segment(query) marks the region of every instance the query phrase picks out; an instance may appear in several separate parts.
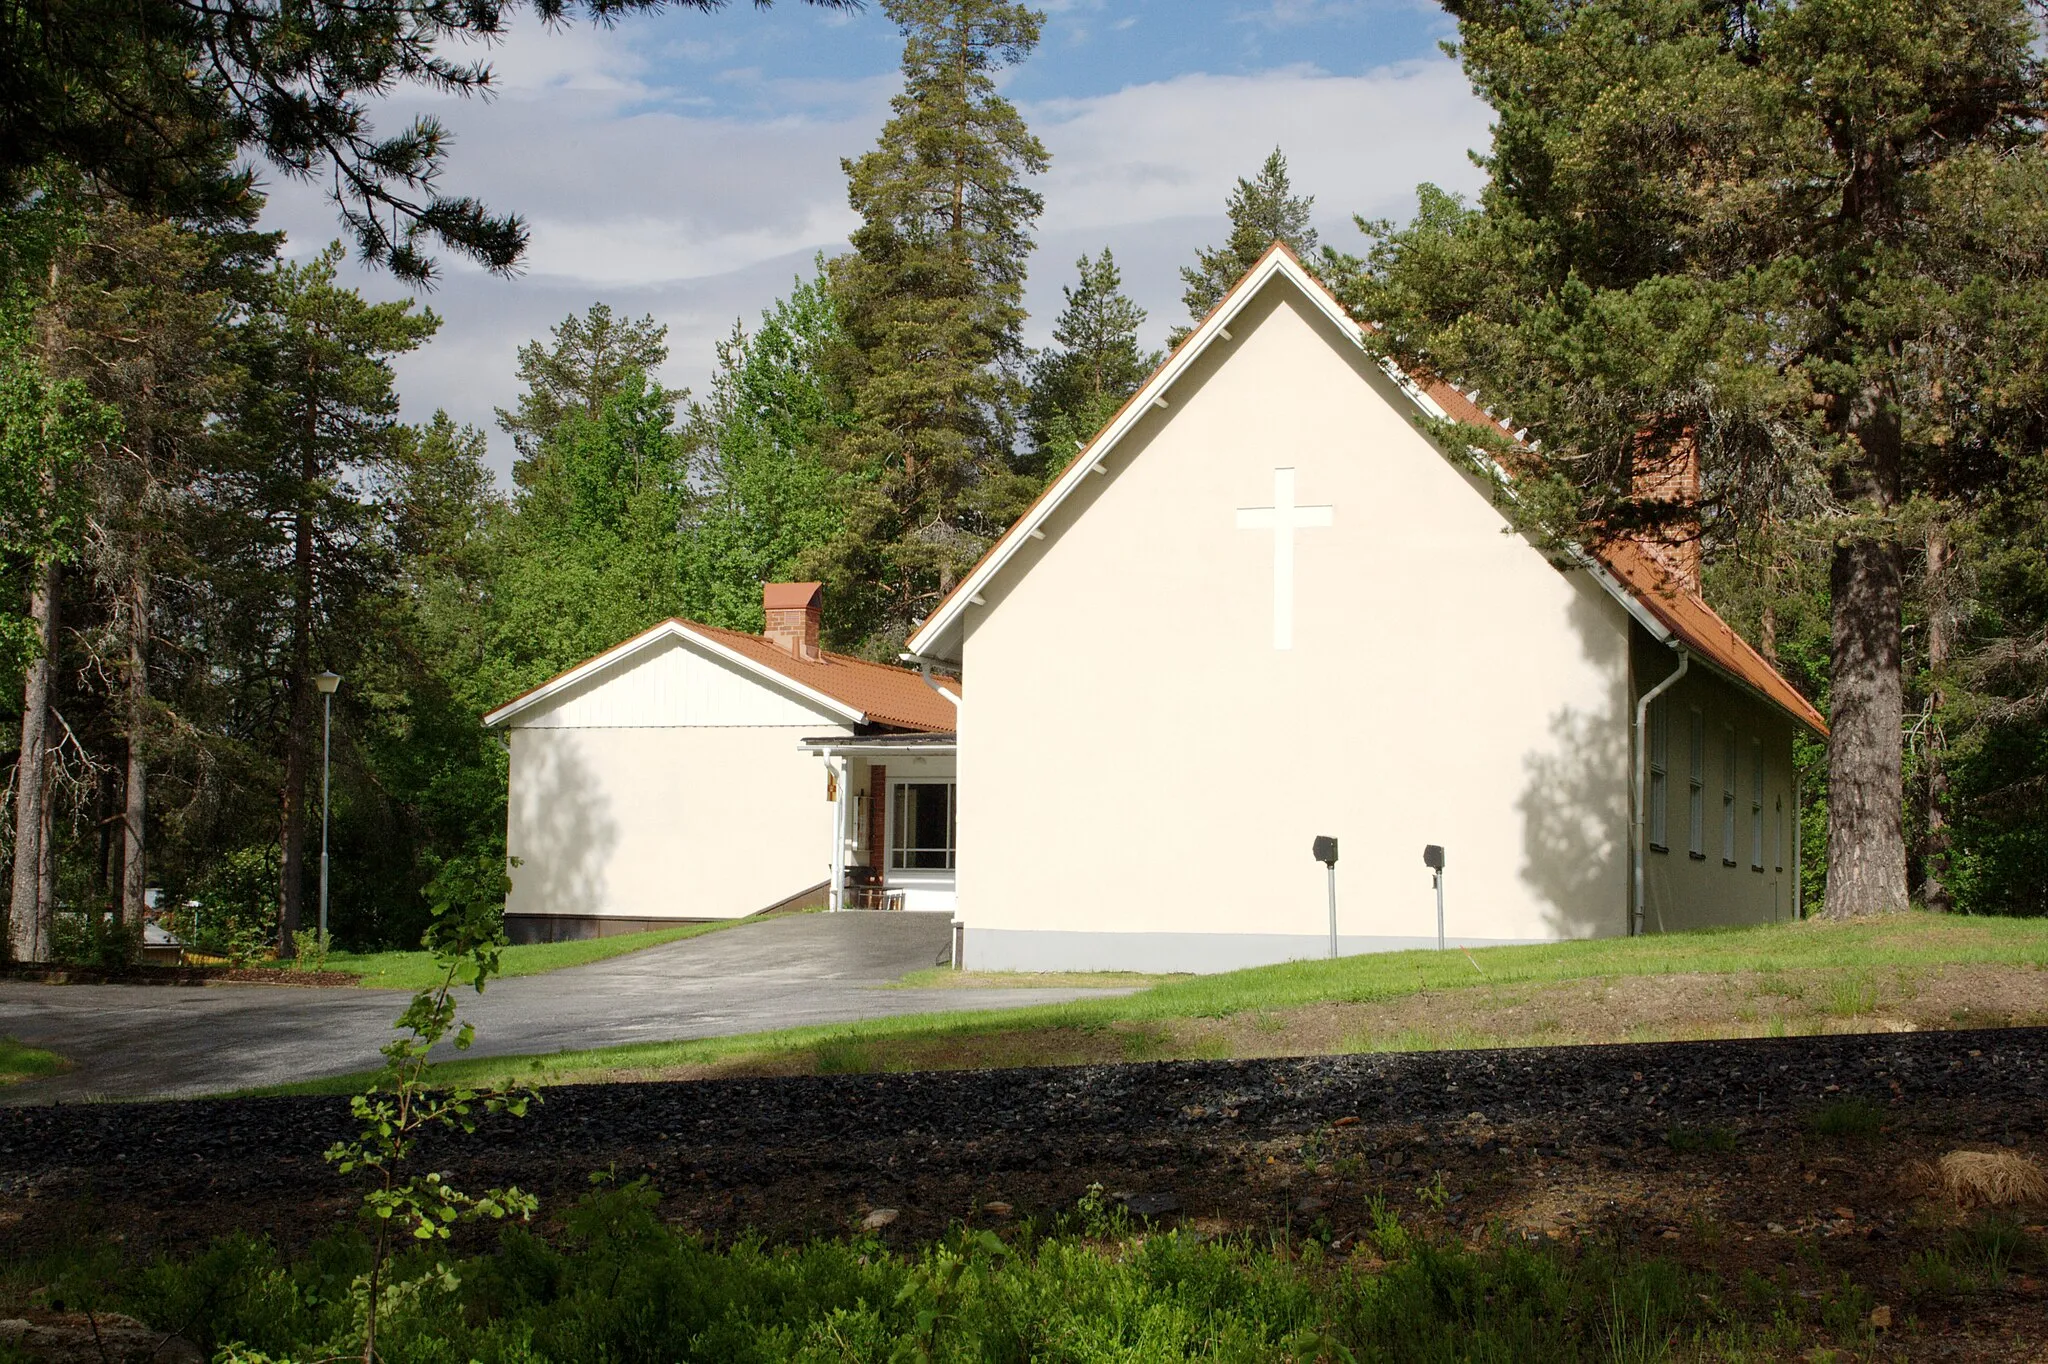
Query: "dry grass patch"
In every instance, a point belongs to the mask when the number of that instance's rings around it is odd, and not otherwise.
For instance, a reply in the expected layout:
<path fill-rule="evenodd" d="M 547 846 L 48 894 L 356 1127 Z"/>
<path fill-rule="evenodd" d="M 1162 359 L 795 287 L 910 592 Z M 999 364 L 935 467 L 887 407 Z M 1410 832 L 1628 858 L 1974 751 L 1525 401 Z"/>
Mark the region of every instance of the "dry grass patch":
<path fill-rule="evenodd" d="M 1943 1155 L 1937 1163 L 1936 1172 L 1941 1190 L 1960 1207 L 2007 1207 L 2048 1202 L 2048 1179 L 2033 1161 L 2014 1152 L 1958 1150 Z"/>

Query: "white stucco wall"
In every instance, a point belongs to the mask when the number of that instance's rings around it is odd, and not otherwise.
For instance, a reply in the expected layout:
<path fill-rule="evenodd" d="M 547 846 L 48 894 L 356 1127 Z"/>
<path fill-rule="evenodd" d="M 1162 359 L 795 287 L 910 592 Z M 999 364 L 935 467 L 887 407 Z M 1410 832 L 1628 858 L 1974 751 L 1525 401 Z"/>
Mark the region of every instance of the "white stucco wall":
<path fill-rule="evenodd" d="M 741 917 L 827 880 L 832 827 L 823 763 L 797 747 L 803 737 L 850 732 L 847 727 L 730 666 L 672 641 L 624 662 L 512 723 L 507 851 L 516 859 L 509 915 L 700 919 Z"/>
<path fill-rule="evenodd" d="M 961 708 L 960 904 L 972 966 L 1222 966 L 1326 950 L 1325 871 L 1309 855 L 1313 835 L 1340 837 L 1339 900 L 1346 951 L 1435 939 L 1435 903 L 1420 851 L 1427 841 L 1448 847 L 1448 931 L 1462 943 L 1542 940 L 1626 931 L 1628 618 L 1583 572 L 1562 573 L 1504 527 L 1482 488 L 1452 467 L 1410 423 L 1406 400 L 1285 283 L 1274 284 L 1231 324 L 1231 333 L 1109 457 L 1109 475 L 1090 479 L 968 613 L 963 653 L 970 691 Z M 1298 502 L 1333 506 L 1332 525 L 1298 532 L 1293 648 L 1274 649 L 1271 533 L 1238 529 L 1237 509 L 1272 505 L 1278 466 L 1294 467 Z"/>

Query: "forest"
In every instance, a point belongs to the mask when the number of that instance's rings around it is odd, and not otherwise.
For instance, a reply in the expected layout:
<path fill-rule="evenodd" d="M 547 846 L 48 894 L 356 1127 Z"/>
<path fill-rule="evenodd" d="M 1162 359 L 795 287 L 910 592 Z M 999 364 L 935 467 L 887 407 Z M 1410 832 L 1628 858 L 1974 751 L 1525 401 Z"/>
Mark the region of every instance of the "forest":
<path fill-rule="evenodd" d="M 148 913 L 213 951 L 303 946 L 318 896 L 325 671 L 342 678 L 332 698 L 331 933 L 347 947 L 415 946 L 437 878 L 503 860 L 506 760 L 484 711 L 668 615 L 758 631 L 762 581 L 822 579 L 831 648 L 891 659 L 912 627 L 1156 365 L 1110 247 L 1073 262 L 1048 348 L 1027 348 L 1022 297 L 1048 155 L 998 81 L 1038 45 L 1041 16 L 1005 0 L 882 0 L 904 38 L 902 85 L 875 145 L 843 163 L 858 229 L 720 344 L 706 393 L 664 388 L 667 328 L 593 302 L 518 350 L 516 405 L 496 415 L 516 454 L 509 488 L 484 463 L 488 434 L 447 418 L 401 422 L 392 361 L 434 341 L 436 250 L 509 272 L 526 245 L 520 219 L 429 193 L 444 141 L 429 122 L 380 138 L 362 100 L 398 80 L 478 80 L 435 47 L 503 25 L 503 9 L 372 0 L 324 23 L 236 0 L 131 40 L 115 8 L 16 5 L 0 135 L 0 723 L 9 780 L 1 831 L 13 959 L 126 959 Z M 1360 255 L 1322 246 L 1278 148 L 1221 203 L 1215 245 L 1186 265 L 1183 333 L 1276 238 L 1348 302 L 1391 358 L 1480 389 L 1534 439 L 1513 450 L 1514 514 L 1546 546 L 1640 532 L 1662 512 L 1631 495 L 1645 446 L 1683 439 L 1700 451 L 1699 526 L 1711 602 L 1833 718 L 1834 744 L 1805 751 L 1807 903 L 1837 915 L 1921 904 L 1972 913 L 2048 914 L 2048 108 L 2037 17 L 2023 2 L 1942 0 L 1857 26 L 1822 22 L 1829 5 L 1655 4 L 1658 42 L 1640 43 L 1588 6 L 1454 0 L 1466 73 L 1497 114 L 1486 192 L 1470 203 L 1424 185 L 1411 222 L 1363 222 Z M 263 200 L 242 157 L 333 168 L 345 242 L 297 254 L 259 226 Z M 337 279 L 348 250 L 422 289 L 411 302 L 370 302 Z"/>

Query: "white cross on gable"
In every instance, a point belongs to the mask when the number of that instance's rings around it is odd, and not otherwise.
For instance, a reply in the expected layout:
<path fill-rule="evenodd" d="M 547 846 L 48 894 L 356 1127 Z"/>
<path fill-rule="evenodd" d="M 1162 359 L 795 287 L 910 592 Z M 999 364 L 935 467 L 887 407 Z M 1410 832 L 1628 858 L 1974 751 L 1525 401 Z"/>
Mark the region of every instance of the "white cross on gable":
<path fill-rule="evenodd" d="M 1273 470 L 1273 506 L 1242 508 L 1236 511 L 1236 526 L 1242 530 L 1267 530 L 1273 535 L 1273 647 L 1277 650 L 1291 650 L 1294 607 L 1295 530 L 1330 527 L 1333 523 L 1333 505 L 1299 506 L 1296 502 L 1296 469 L 1284 466 Z"/>

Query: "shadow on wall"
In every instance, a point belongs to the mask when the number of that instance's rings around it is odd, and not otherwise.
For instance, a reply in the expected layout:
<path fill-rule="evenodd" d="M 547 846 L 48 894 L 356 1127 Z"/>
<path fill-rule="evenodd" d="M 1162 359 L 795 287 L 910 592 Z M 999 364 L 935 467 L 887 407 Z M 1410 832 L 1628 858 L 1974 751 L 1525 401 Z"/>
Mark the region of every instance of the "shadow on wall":
<path fill-rule="evenodd" d="M 574 730 L 526 730 L 520 760 L 519 785 L 525 793 L 516 854 L 522 861 L 513 871 L 512 912 L 524 914 L 584 915 L 604 912 L 608 893 L 606 872 L 619 839 L 604 787 L 576 747 Z"/>
<path fill-rule="evenodd" d="M 1551 715 L 1548 748 L 1524 756 L 1525 788 L 1516 804 L 1524 823 L 1523 881 L 1546 903 L 1545 918 L 1554 934 L 1568 939 L 1625 932 L 1629 801 L 1629 731 L 1625 680 L 1627 631 L 1616 627 L 1610 611 L 1587 595 L 1598 587 L 1584 581 L 1568 616 L 1589 662 L 1616 681 L 1608 708 L 1591 711 L 1565 705 Z"/>

